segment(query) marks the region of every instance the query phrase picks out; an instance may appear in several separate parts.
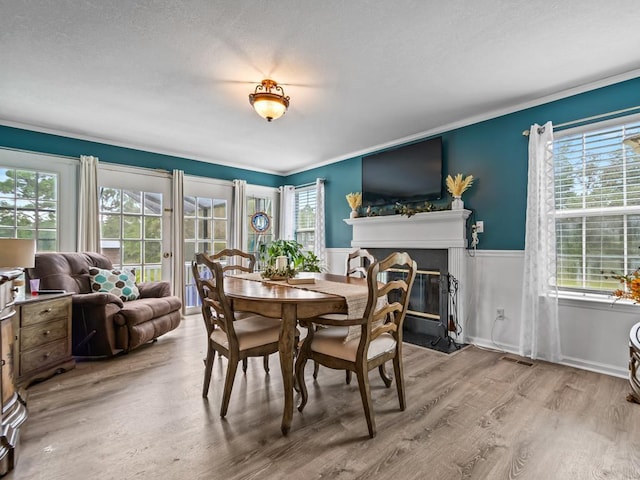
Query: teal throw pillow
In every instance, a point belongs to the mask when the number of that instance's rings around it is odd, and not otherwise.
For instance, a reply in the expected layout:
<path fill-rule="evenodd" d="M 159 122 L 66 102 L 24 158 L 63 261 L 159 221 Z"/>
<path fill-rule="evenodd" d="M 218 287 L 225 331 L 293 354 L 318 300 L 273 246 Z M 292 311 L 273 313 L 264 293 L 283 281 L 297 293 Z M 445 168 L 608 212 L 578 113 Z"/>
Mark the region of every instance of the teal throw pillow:
<path fill-rule="evenodd" d="M 135 283 L 135 275 L 133 270 L 119 269 L 110 270 L 92 267 L 89 270 L 91 286 L 93 292 L 110 293 L 118 297 L 123 301 L 135 300 L 139 298 L 140 294 L 138 288 Z"/>

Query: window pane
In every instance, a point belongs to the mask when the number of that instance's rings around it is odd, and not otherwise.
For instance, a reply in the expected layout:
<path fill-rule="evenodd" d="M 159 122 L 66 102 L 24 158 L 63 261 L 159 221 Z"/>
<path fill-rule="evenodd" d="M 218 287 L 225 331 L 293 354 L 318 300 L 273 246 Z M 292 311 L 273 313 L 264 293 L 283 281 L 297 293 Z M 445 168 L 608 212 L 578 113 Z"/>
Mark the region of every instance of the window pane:
<path fill-rule="evenodd" d="M 37 173 L 32 171 L 26 171 L 16 170 L 16 198 L 23 198 L 34 199 L 36 195 Z"/>
<path fill-rule="evenodd" d="M 217 220 L 214 224 L 214 239 L 226 239 L 227 227 L 227 221 Z"/>
<path fill-rule="evenodd" d="M 136 241 L 122 241 L 123 253 L 123 263 L 128 265 L 141 263 L 141 246 L 140 242 Z"/>
<path fill-rule="evenodd" d="M 144 192 L 144 211 L 145 215 L 162 215 L 163 208 L 162 201 L 162 194 L 153 192 Z"/>
<path fill-rule="evenodd" d="M 116 189 L 108 188 L 100 188 L 100 212 L 111 212 L 115 213 L 121 211 L 121 194 L 120 190 Z"/>
<path fill-rule="evenodd" d="M 185 196 L 184 198 L 183 211 L 184 215 L 187 216 L 195 216 L 196 212 L 195 207 L 196 202 L 196 198 L 192 196 Z"/>
<path fill-rule="evenodd" d="M 216 218 L 227 218 L 227 202 L 223 200 L 214 200 L 213 211 L 213 216 Z"/>
<path fill-rule="evenodd" d="M 141 217 L 137 216 L 123 216 L 123 238 L 132 239 L 141 239 Z"/>
<path fill-rule="evenodd" d="M 635 270 L 640 264 L 640 172 L 640 155 L 623 144 L 624 137 L 640 134 L 640 122 L 605 127 L 578 134 L 563 136 L 559 134 L 554 142 L 554 156 L 556 215 L 557 283 L 561 287 L 609 294 L 620 286 L 618 281 L 605 277 L 612 272 L 622 274 Z"/>
<path fill-rule="evenodd" d="M 144 236 L 147 239 L 161 239 L 161 233 L 162 229 L 161 225 L 162 219 L 161 217 L 145 217 L 144 220 L 145 227 Z"/>
<path fill-rule="evenodd" d="M 161 263 L 161 253 L 162 249 L 161 246 L 161 242 L 157 241 L 147 241 L 144 243 L 145 247 L 144 264 L 153 263 Z"/>
<path fill-rule="evenodd" d="M 140 214 L 142 210 L 141 192 L 125 191 L 122 192 L 122 209 L 123 213 Z"/>
<path fill-rule="evenodd" d="M 57 175 L 40 173 L 37 175 L 38 181 L 38 199 L 42 201 L 48 200 L 53 201 L 57 200 Z"/>
<path fill-rule="evenodd" d="M 197 215 L 202 218 L 212 218 L 212 199 L 206 198 L 198 198 L 198 206 Z"/>
<path fill-rule="evenodd" d="M 4 168 L 0 168 L 0 196 L 4 197 L 7 196 L 13 197 L 15 190 L 15 171 L 11 169 Z"/>
<path fill-rule="evenodd" d="M 185 218 L 183 221 L 183 233 L 185 240 L 192 240 L 196 238 L 196 224 L 194 219 Z"/>

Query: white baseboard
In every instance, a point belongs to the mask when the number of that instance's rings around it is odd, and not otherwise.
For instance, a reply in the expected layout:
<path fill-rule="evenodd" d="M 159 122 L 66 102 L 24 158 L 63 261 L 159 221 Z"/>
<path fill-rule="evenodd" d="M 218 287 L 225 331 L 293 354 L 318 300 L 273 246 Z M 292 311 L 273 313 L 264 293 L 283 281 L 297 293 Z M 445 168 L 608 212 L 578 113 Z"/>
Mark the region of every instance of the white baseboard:
<path fill-rule="evenodd" d="M 628 378 L 628 370 L 622 369 L 618 366 L 589 361 L 571 357 L 564 357 L 557 363 L 559 364 L 580 369 L 622 378 Z M 519 350 L 517 346 L 495 342 L 487 339 L 474 337 L 469 337 L 466 342 L 475 345 L 479 347 L 511 354 L 519 355 Z"/>

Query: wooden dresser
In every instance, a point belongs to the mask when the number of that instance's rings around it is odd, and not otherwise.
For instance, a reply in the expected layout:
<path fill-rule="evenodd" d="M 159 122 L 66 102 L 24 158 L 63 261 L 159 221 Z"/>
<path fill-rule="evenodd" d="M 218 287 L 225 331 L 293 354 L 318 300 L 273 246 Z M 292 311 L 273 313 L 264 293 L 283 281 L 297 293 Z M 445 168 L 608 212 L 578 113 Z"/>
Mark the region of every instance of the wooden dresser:
<path fill-rule="evenodd" d="M 72 302 L 71 293 L 28 296 L 15 302 L 17 313 L 14 324 L 16 328 L 15 359 L 16 383 L 21 386 L 26 387 L 35 381 L 42 380 L 75 367 L 75 361 L 72 356 L 71 345 L 72 338 L 71 321 Z"/>
<path fill-rule="evenodd" d="M 19 432 L 21 426 L 27 418 L 27 410 L 25 404 L 18 394 L 14 381 L 14 332 L 13 323 L 15 319 L 15 291 L 12 281 L 22 275 L 22 270 L 0 272 L 0 366 L 1 370 L 0 379 L 0 396 L 2 404 L 0 434 L 0 475 L 4 475 L 13 469 L 17 461 L 19 445 Z"/>

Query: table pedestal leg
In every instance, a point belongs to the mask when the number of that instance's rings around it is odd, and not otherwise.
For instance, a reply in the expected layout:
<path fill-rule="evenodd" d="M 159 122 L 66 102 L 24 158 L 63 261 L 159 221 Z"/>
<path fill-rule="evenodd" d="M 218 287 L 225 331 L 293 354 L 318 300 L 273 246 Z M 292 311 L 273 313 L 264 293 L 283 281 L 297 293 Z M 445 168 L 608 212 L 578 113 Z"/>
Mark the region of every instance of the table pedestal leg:
<path fill-rule="evenodd" d="M 281 427 L 282 435 L 287 435 L 290 430 L 293 412 L 293 392 L 294 388 L 293 367 L 295 328 L 297 320 L 297 309 L 295 304 L 283 304 L 282 309 L 282 323 L 279 341 L 279 351 L 280 361 L 284 390 L 284 409 Z"/>

